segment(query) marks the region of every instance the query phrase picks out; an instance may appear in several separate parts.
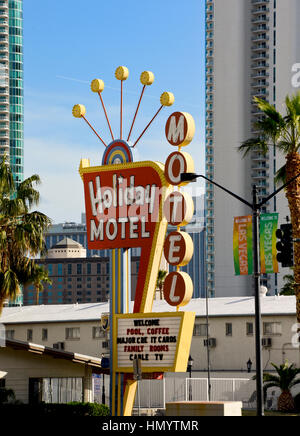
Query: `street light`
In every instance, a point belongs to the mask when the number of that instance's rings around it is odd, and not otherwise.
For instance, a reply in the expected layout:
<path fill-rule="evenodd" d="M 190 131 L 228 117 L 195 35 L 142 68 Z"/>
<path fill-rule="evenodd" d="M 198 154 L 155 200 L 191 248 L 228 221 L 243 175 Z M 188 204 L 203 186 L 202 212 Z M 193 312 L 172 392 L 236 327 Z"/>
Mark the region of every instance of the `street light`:
<path fill-rule="evenodd" d="M 189 401 L 193 400 L 192 399 L 191 381 L 192 369 L 192 368 L 194 360 L 191 356 L 190 354 L 188 361 L 187 370 L 189 373 L 189 379 L 190 377 L 189 386 Z"/>
<path fill-rule="evenodd" d="M 259 241 L 258 237 L 259 227 L 259 218 L 261 207 L 288 185 L 300 176 L 300 173 L 291 179 L 282 186 L 276 190 L 270 195 L 258 203 L 257 186 L 253 184 L 252 193 L 252 204 L 246 200 L 210 179 L 204 176 L 193 173 L 181 173 L 181 182 L 194 182 L 200 177 L 218 187 L 232 196 L 252 209 L 253 217 L 253 274 L 254 284 L 255 306 L 255 338 L 256 360 L 256 378 L 257 400 L 257 416 L 264 416 L 263 401 L 263 381 L 261 347 L 262 347 L 261 340 L 261 322 L 260 299 L 260 294 L 259 290 L 260 284 L 259 257 Z"/>
<path fill-rule="evenodd" d="M 105 404 L 105 387 L 104 372 L 103 374 L 103 378 L 102 393 L 102 404 Z"/>
<path fill-rule="evenodd" d="M 252 362 L 250 358 L 249 359 L 247 362 L 247 370 L 249 374 L 251 372 Z"/>

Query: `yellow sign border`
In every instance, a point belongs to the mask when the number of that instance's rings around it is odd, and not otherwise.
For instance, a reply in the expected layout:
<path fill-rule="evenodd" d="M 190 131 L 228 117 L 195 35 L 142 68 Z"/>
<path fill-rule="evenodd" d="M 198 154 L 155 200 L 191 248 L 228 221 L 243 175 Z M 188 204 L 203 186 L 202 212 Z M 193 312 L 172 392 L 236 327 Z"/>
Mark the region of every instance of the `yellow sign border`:
<path fill-rule="evenodd" d="M 114 329 L 117 333 L 117 323 L 118 319 L 127 319 L 156 318 L 164 318 L 179 317 L 181 318 L 175 354 L 174 363 L 172 366 L 149 367 L 142 367 L 142 372 L 146 373 L 161 372 L 186 372 L 193 332 L 195 317 L 195 312 L 182 312 L 176 311 L 178 312 L 135 313 L 115 315 L 113 319 Z M 114 354 L 116 357 L 113 363 L 114 367 L 114 371 L 124 373 L 133 373 L 133 367 L 118 367 L 117 362 L 118 362 L 117 341 L 114 342 Z"/>

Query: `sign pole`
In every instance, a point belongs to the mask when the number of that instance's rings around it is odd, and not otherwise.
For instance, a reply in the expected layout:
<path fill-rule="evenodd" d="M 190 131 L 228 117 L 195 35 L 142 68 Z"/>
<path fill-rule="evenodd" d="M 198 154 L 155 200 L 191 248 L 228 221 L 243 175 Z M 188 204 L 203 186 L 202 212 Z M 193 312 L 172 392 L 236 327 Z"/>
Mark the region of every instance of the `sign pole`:
<path fill-rule="evenodd" d="M 110 344 L 110 408 L 112 416 L 123 416 L 123 402 L 124 380 L 124 374 L 116 371 L 116 341 L 117 335 L 116 314 L 128 314 L 129 308 L 131 267 L 130 260 L 130 249 L 112 249 L 110 255 L 111 287 L 110 310 L 110 323 L 111 327 Z"/>

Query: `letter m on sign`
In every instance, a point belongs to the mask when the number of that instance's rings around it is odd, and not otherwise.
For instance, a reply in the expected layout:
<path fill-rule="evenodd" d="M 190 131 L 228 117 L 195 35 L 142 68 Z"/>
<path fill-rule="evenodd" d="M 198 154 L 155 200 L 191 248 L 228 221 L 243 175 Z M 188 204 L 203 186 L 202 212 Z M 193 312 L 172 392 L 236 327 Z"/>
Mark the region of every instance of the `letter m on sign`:
<path fill-rule="evenodd" d="M 184 115 L 181 115 L 177 121 L 175 115 L 171 117 L 169 125 L 167 138 L 169 142 L 175 144 L 183 142 L 185 137 L 185 120 Z"/>

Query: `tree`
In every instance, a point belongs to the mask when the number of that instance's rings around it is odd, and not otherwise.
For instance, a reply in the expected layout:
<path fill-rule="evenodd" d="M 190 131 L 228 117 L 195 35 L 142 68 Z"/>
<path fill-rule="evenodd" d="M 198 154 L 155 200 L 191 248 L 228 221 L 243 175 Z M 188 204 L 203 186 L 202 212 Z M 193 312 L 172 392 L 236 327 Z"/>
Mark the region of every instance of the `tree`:
<path fill-rule="evenodd" d="M 278 399 L 278 411 L 293 411 L 295 407 L 294 401 L 290 390 L 294 386 L 300 383 L 300 379 L 296 379 L 297 375 L 300 374 L 300 369 L 295 367 L 294 364 L 289 365 L 287 361 L 285 363 L 278 366 L 273 363 L 272 364 L 276 371 L 278 375 L 275 375 L 268 373 L 263 374 L 264 387 L 263 387 L 265 398 L 268 389 L 272 387 L 278 387 L 281 389 L 281 393 Z"/>
<path fill-rule="evenodd" d="M 293 274 L 288 274 L 283 276 L 284 284 L 282 288 L 281 287 L 280 295 L 295 295 L 294 288 L 295 283 L 294 276 Z"/>
<path fill-rule="evenodd" d="M 49 281 L 47 270 L 42 271 L 42 268 L 37 264 L 33 258 L 46 253 L 46 247 L 44 239 L 44 233 L 51 223 L 51 220 L 45 215 L 38 211 L 29 212 L 31 208 L 39 203 L 39 193 L 34 186 L 40 183 L 40 179 L 38 175 L 34 175 L 26 179 L 16 187 L 14 183 L 12 173 L 8 161 L 8 159 L 5 155 L 0 163 L 0 314 L 1 312 L 5 299 L 15 299 L 17 295 L 21 292 L 21 286 L 33 283 L 41 289 L 42 281 Z"/>
<path fill-rule="evenodd" d="M 244 152 L 244 156 L 252 151 L 259 151 L 265 155 L 275 147 L 285 156 L 285 165 L 278 172 L 279 176 L 287 181 L 300 174 L 300 156 L 299 152 L 300 142 L 300 92 L 290 97 L 288 95 L 285 100 L 285 109 L 286 113 L 284 116 L 276 110 L 274 106 L 261 99 L 254 97 L 254 100 L 262 113 L 262 117 L 255 125 L 259 136 L 246 140 L 238 149 Z M 293 238 L 300 238 L 300 177 L 297 178 L 285 188 L 285 194 L 287 199 L 290 212 L 293 234 Z M 294 269 L 296 304 L 296 308 L 297 322 L 300 323 L 300 244 L 295 242 L 294 249 Z"/>
<path fill-rule="evenodd" d="M 13 390 L 3 387 L 4 388 L 0 388 L 0 405 L 4 404 L 9 403 L 15 402 L 15 394 Z"/>
<path fill-rule="evenodd" d="M 164 281 L 166 277 L 167 273 L 167 271 L 163 270 L 159 270 L 157 278 L 156 287 L 156 289 L 158 289 L 160 293 L 160 299 L 164 298 L 163 297 L 163 287 Z"/>

